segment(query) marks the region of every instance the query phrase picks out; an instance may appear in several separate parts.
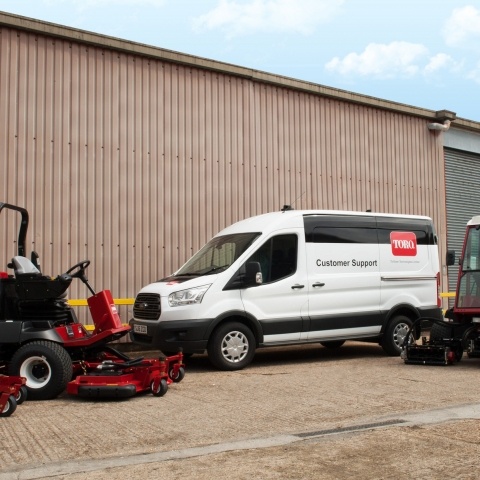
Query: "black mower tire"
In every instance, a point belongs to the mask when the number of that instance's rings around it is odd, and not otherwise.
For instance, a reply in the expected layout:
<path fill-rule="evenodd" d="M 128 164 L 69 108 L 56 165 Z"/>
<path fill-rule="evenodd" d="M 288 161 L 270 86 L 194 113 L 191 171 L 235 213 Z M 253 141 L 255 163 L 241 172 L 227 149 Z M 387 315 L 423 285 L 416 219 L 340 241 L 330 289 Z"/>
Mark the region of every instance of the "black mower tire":
<path fill-rule="evenodd" d="M 163 396 L 167 393 L 168 389 L 168 383 L 166 379 L 162 378 L 159 383 L 157 388 L 155 388 L 155 383 L 156 382 L 152 381 L 150 386 L 151 392 L 154 396 L 159 396 L 159 397 Z"/>
<path fill-rule="evenodd" d="M 15 398 L 18 406 L 19 405 L 23 403 L 24 403 L 28 396 L 28 391 L 26 386 L 24 385 L 22 385 L 18 390 L 18 391 L 15 396 Z"/>
<path fill-rule="evenodd" d="M 17 407 L 17 403 L 14 396 L 10 395 L 3 409 L 0 413 L 0 417 L 8 417 L 14 413 Z"/>
<path fill-rule="evenodd" d="M 174 373 L 174 368 L 172 367 L 169 372 L 169 377 L 174 383 L 178 383 L 182 381 L 185 376 L 185 370 L 183 367 L 179 367 L 179 368 L 176 375 Z"/>
<path fill-rule="evenodd" d="M 255 354 L 256 344 L 255 337 L 249 327 L 239 322 L 229 322 L 219 326 L 212 334 L 207 347 L 208 356 L 211 363 L 220 370 L 227 371 L 233 371 L 242 369 L 250 364 Z"/>
<path fill-rule="evenodd" d="M 26 378 L 26 386 L 29 400 L 46 400 L 55 398 L 66 389 L 68 382 L 72 379 L 73 370 L 72 361 L 67 351 L 60 345 L 54 342 L 41 340 L 37 340 L 28 343 L 19 348 L 14 354 L 10 363 L 9 370 L 11 375 L 21 376 Z"/>
<path fill-rule="evenodd" d="M 405 337 L 412 326 L 413 322 L 408 316 L 400 314 L 395 316 L 391 319 L 383 336 L 381 343 L 381 345 L 386 354 L 390 356 L 399 356 L 402 352 L 402 347 L 404 343 Z"/>
<path fill-rule="evenodd" d="M 432 324 L 430 331 L 430 342 L 440 341 L 442 339 L 450 339 L 455 336 L 454 328 L 446 323 L 445 324 L 437 322 Z M 455 356 L 455 361 L 458 362 L 462 359 L 464 351 L 462 346 L 460 345 L 454 350 Z"/>
<path fill-rule="evenodd" d="M 443 325 L 444 324 L 436 322 L 434 323 L 433 323 L 430 329 L 430 341 L 439 340 L 445 338 L 451 338 L 452 336 L 452 328 L 451 326 L 447 324 Z"/>

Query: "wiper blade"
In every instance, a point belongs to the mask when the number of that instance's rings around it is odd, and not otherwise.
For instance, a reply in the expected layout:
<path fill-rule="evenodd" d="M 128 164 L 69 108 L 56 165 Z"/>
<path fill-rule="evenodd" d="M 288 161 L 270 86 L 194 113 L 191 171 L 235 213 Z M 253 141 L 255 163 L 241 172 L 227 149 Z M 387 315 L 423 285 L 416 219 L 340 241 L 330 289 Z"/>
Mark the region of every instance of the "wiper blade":
<path fill-rule="evenodd" d="M 230 266 L 231 265 L 225 265 L 221 266 L 213 266 L 208 270 L 198 274 L 202 276 L 207 275 L 213 273 L 217 273 L 222 270 L 224 270 Z"/>

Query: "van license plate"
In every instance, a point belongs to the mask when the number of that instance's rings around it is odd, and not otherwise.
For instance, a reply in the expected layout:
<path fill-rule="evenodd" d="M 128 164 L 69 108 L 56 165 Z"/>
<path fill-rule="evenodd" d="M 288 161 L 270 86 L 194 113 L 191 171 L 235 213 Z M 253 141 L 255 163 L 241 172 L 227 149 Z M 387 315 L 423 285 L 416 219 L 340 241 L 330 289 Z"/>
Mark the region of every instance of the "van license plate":
<path fill-rule="evenodd" d="M 146 335 L 147 333 L 147 326 L 138 324 L 134 324 L 133 329 L 135 333 L 143 334 Z"/>

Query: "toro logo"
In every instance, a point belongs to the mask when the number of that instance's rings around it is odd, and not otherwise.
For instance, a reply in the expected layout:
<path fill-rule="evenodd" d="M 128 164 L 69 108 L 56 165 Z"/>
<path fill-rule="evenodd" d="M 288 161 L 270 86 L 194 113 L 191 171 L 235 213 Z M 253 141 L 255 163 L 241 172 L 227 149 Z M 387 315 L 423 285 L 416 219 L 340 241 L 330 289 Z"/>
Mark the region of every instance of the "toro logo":
<path fill-rule="evenodd" d="M 390 237 L 392 252 L 393 256 L 416 256 L 417 252 L 417 246 L 416 237 L 413 232 L 391 232 Z"/>

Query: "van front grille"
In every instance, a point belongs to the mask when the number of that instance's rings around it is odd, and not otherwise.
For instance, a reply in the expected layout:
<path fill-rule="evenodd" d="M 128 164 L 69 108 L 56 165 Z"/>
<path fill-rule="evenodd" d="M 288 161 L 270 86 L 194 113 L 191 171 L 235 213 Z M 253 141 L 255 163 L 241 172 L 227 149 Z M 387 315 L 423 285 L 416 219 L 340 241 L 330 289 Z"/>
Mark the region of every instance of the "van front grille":
<path fill-rule="evenodd" d="M 146 293 L 140 293 L 136 297 L 133 309 L 134 318 L 138 319 L 151 320 L 158 320 L 160 316 L 161 310 L 160 299 L 160 295 L 156 294 Z"/>

